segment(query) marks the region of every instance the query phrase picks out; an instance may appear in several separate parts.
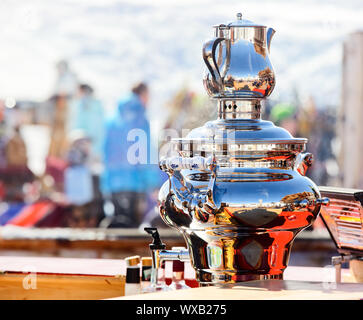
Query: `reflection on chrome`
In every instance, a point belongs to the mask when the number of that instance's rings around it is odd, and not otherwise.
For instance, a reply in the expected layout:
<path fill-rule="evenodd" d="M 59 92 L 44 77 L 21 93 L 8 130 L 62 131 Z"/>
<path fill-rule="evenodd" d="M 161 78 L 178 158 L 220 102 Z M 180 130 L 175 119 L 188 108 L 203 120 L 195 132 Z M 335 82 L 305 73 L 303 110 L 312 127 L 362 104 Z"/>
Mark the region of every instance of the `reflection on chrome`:
<path fill-rule="evenodd" d="M 204 82 L 208 95 L 218 99 L 218 119 L 207 123 L 202 127 L 192 130 L 185 139 L 174 139 L 175 156 L 160 160 L 160 168 L 169 174 L 169 180 L 162 186 L 159 195 L 161 217 L 170 226 L 179 230 L 184 236 L 197 277 L 201 284 L 231 283 L 256 279 L 281 279 L 288 262 L 292 242 L 298 232 L 312 224 L 319 213 L 321 206 L 328 204 L 328 200 L 321 198 L 317 186 L 305 175 L 313 160 L 312 155 L 304 152 L 307 139 L 292 137 L 289 132 L 260 117 L 262 99 L 271 93 L 275 84 L 275 78 L 268 54 L 270 43 L 274 30 L 242 19 L 240 13 L 236 22 L 216 26 L 216 38 L 206 43 L 203 48 L 203 57 L 208 69 Z"/>
<path fill-rule="evenodd" d="M 222 24 L 215 26 L 215 37 L 203 45 L 203 58 L 206 64 L 208 70 L 204 78 L 204 85 L 209 95 L 216 98 L 228 97 L 249 98 L 263 98 L 269 96 L 275 85 L 275 75 L 268 54 L 272 37 L 275 31 L 271 28 L 256 24 L 250 21 L 242 19 L 242 15 L 238 13 L 236 21 L 226 24 Z"/>

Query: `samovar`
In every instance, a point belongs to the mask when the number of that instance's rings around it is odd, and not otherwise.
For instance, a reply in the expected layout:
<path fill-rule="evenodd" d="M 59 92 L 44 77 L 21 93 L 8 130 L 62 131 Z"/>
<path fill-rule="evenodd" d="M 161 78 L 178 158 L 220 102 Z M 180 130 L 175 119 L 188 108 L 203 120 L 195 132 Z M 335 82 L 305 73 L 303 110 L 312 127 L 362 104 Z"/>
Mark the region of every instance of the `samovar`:
<path fill-rule="evenodd" d="M 170 176 L 159 192 L 160 215 L 166 224 L 180 231 L 184 238 L 189 252 L 174 252 L 166 250 L 159 238 L 152 246 L 154 266 L 158 266 L 162 259 L 191 259 L 197 278 L 201 285 L 236 282 L 261 279 L 282 279 L 283 272 L 287 265 L 293 240 L 300 231 L 311 225 L 319 213 L 321 206 L 329 203 L 328 199 L 322 198 L 316 185 L 305 175 L 313 160 L 311 153 L 303 153 L 307 142 L 306 138 L 294 138 L 287 130 L 261 119 L 261 101 L 272 93 L 275 83 L 275 76 L 269 57 L 270 43 L 275 30 L 243 19 L 239 13 L 235 22 L 215 26 L 215 37 L 203 45 L 203 58 L 207 67 L 204 85 L 207 92 L 218 104 L 218 119 L 193 130 L 184 138 L 172 141 L 178 155 L 160 160 L 160 168 Z"/>

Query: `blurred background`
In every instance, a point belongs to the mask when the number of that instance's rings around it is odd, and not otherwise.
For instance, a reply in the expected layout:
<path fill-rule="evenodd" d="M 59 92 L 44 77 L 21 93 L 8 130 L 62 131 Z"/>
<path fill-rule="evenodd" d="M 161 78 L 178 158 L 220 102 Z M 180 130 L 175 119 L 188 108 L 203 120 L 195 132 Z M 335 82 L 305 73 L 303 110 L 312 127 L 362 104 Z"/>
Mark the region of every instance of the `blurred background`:
<path fill-rule="evenodd" d="M 133 167 L 127 160 L 126 150 L 134 141 L 127 141 L 126 129 L 141 128 L 145 131 L 149 151 L 160 147 L 163 129 L 174 129 L 184 137 L 183 129 L 190 129 L 216 118 L 216 108 L 203 89 L 202 78 L 204 67 L 201 52 L 203 43 L 213 36 L 212 25 L 233 21 L 237 12 L 242 12 L 245 19 L 273 27 L 277 32 L 272 42 L 270 57 L 277 77 L 275 90 L 266 103 L 263 117 L 287 129 L 295 136 L 309 138 L 307 150 L 314 154 L 315 162 L 308 175 L 319 185 L 363 188 L 363 131 L 361 124 L 363 117 L 363 6 L 362 0 L 330 1 L 307 0 L 243 1 L 192 0 L 176 1 L 89 0 L 85 1 L 1 0 L 0 5 L 0 71 L 0 221 L 2 239 L 60 238 L 69 240 L 71 236 L 102 240 L 108 237 L 99 233 L 81 233 L 80 229 L 97 229 L 140 228 L 147 225 L 164 226 L 155 208 L 158 190 L 166 178 L 148 158 L 147 164 Z M 26 242 L 8 248 L 27 249 Z M 318 219 L 314 228 L 323 227 Z M 58 228 L 69 228 L 66 234 Z"/>

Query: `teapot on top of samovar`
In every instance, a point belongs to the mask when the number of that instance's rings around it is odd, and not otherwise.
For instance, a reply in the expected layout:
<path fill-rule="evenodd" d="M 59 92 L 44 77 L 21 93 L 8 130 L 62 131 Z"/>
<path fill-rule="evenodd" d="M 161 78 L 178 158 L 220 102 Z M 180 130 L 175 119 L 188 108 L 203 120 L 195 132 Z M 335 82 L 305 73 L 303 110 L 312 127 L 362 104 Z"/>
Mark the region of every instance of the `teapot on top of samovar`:
<path fill-rule="evenodd" d="M 204 85 L 208 94 L 214 98 L 232 97 L 237 98 L 264 98 L 270 95 L 275 85 L 275 76 L 272 65 L 269 59 L 269 53 L 271 40 L 275 30 L 262 25 L 256 24 L 248 20 L 242 20 L 242 13 L 238 13 L 236 21 L 226 24 L 215 25 L 215 38 L 206 42 L 203 47 L 203 58 L 208 69 L 203 80 Z"/>

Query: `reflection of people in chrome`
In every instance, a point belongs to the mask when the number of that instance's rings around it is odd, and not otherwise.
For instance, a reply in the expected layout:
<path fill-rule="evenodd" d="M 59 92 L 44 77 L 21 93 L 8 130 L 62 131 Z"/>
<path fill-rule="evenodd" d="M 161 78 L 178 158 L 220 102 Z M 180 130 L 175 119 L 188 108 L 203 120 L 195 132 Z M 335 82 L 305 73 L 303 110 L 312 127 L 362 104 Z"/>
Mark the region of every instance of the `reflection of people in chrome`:
<path fill-rule="evenodd" d="M 145 109 L 149 99 L 149 91 L 147 85 L 143 83 L 138 83 L 132 90 L 132 92 L 121 100 L 118 105 L 118 111 L 107 125 L 106 128 L 104 148 L 104 164 L 105 168 L 102 180 L 102 185 L 103 191 L 106 195 L 110 195 L 114 208 L 114 218 L 109 227 L 137 227 L 141 224 L 144 212 L 147 210 L 147 193 L 160 186 L 159 170 L 156 165 L 151 165 L 149 157 L 150 147 L 150 132 L 149 123 L 146 117 Z"/>

